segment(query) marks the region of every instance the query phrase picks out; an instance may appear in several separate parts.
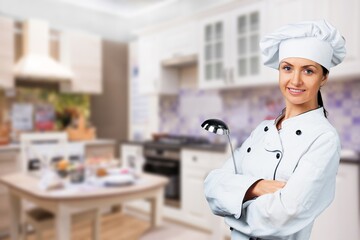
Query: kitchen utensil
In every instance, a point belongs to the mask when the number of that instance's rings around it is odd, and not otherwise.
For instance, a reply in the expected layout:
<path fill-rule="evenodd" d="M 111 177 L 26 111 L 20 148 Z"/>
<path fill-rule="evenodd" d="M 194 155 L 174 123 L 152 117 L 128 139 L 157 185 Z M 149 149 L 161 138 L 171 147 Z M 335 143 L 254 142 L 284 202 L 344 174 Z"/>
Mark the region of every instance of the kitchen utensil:
<path fill-rule="evenodd" d="M 234 167 L 235 174 L 237 174 L 237 169 L 235 160 L 234 155 L 232 144 L 230 138 L 230 132 L 228 127 L 225 122 L 222 121 L 218 119 L 208 119 L 201 124 L 201 127 L 207 131 L 210 132 L 220 135 L 227 135 L 231 150 Z"/>

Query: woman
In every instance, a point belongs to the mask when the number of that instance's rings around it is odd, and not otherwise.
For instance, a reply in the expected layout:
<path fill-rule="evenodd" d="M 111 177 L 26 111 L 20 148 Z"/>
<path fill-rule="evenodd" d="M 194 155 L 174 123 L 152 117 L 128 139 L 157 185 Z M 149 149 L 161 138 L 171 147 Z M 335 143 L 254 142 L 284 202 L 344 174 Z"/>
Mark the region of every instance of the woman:
<path fill-rule="evenodd" d="M 342 61 L 345 56 L 345 41 L 338 31 L 326 21 L 303 22 L 285 26 L 262 40 L 260 44 L 265 65 L 279 70 L 279 87 L 284 98 L 286 107 L 277 119 L 264 121 L 254 130 L 250 136 L 235 153 L 235 158 L 237 162 L 238 174 L 234 174 L 233 164 L 230 158 L 223 167 L 210 172 L 205 181 L 205 194 L 213 213 L 224 217 L 226 223 L 230 226 L 232 239 L 288 239 L 305 240 L 310 238 L 311 231 L 315 218 L 329 206 L 334 197 L 336 175 L 340 157 L 340 142 L 337 132 L 327 120 L 327 113 L 323 106 L 320 89 L 327 82 L 329 69 Z"/>

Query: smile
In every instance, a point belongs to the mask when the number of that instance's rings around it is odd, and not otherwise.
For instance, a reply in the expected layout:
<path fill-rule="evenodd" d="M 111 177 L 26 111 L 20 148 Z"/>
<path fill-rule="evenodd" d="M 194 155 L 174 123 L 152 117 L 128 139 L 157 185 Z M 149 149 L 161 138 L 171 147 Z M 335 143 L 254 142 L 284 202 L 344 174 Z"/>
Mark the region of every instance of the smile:
<path fill-rule="evenodd" d="M 304 92 L 305 92 L 305 90 L 290 88 L 286 88 L 288 89 L 290 93 L 297 94 Z"/>

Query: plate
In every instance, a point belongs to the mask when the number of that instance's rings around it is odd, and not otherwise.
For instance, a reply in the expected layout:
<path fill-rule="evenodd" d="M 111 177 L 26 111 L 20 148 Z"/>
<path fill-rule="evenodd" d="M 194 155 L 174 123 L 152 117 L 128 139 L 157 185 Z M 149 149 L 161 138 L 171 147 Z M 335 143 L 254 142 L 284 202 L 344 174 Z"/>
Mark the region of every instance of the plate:
<path fill-rule="evenodd" d="M 100 178 L 104 186 L 115 187 L 120 186 L 124 186 L 133 184 L 135 181 L 135 179 L 133 175 L 127 174 L 125 174 L 121 175 L 111 175 Z"/>

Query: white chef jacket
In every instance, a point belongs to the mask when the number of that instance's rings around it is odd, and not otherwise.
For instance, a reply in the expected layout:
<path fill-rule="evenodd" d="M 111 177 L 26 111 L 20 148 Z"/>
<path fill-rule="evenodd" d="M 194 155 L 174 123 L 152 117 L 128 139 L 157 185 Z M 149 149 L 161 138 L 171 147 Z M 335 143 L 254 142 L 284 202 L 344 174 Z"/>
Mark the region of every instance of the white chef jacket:
<path fill-rule="evenodd" d="M 214 214 L 223 216 L 232 231 L 232 240 L 253 239 L 272 239 L 305 240 L 310 238 L 311 231 L 315 218 L 329 206 L 334 197 L 336 175 L 340 158 L 340 142 L 337 132 L 324 116 L 322 107 L 287 119 L 282 122 L 282 128 L 278 131 L 276 127 L 276 120 L 263 121 L 251 134 L 249 138 L 234 152 L 238 174 L 234 174 L 232 158 L 228 159 L 222 168 L 211 171 L 205 180 L 204 187 L 205 196 Z M 245 193 L 251 185 L 261 179 L 286 181 L 285 187 L 271 194 L 266 194 L 243 203 Z"/>

